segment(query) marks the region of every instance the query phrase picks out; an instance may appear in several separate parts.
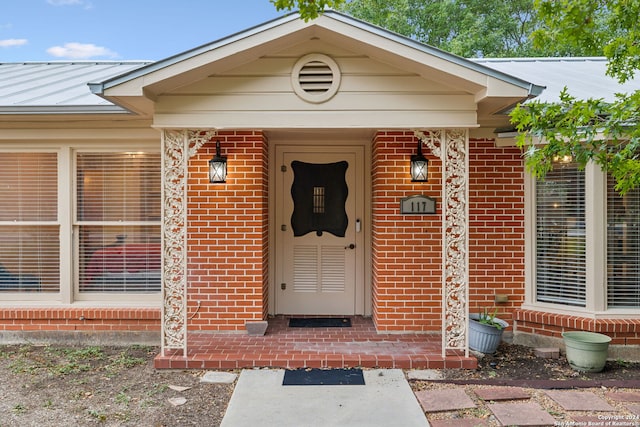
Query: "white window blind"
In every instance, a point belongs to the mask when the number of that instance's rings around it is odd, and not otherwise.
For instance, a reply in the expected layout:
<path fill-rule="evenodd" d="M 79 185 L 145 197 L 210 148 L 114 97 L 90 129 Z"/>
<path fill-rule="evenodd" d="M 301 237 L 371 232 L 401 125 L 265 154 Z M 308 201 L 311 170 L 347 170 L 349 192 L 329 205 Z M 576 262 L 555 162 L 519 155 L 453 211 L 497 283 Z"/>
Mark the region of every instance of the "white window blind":
<path fill-rule="evenodd" d="M 79 152 L 76 158 L 76 175 L 77 195 L 76 224 L 79 253 L 79 292 L 158 292 L 160 288 L 160 218 L 161 166 L 159 153 L 91 153 Z"/>
<path fill-rule="evenodd" d="M 574 163 L 558 163 L 554 169 L 548 173 L 544 180 L 537 180 L 536 188 L 536 299 L 540 302 L 577 306 L 585 306 L 585 280 L 585 198 L 584 171 L 580 171 Z"/>
<path fill-rule="evenodd" d="M 607 302 L 608 308 L 635 308 L 640 307 L 640 190 L 636 189 L 629 192 L 622 196 L 614 189 L 615 182 L 609 175 L 607 185 Z"/>
<path fill-rule="evenodd" d="M 60 283 L 60 269 L 59 229 L 57 208 L 58 200 L 58 162 L 56 153 L 14 153 L 1 152 L 0 160 L 0 292 L 58 292 Z"/>

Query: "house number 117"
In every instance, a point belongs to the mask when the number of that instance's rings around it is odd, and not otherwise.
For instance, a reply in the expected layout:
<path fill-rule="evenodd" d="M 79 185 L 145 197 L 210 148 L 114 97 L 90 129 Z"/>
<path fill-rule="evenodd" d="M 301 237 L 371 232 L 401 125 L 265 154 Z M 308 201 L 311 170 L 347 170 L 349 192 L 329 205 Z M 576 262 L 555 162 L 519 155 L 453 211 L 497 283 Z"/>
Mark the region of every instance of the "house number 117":
<path fill-rule="evenodd" d="M 421 195 L 415 195 L 400 199 L 400 210 L 401 214 L 436 214 L 436 200 L 427 196 Z"/>

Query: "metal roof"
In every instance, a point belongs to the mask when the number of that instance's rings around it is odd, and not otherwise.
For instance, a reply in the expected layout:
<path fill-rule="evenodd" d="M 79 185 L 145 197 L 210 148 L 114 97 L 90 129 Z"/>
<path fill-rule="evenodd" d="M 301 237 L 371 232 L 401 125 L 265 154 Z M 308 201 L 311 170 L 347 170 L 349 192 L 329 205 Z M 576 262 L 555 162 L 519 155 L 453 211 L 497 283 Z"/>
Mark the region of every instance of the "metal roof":
<path fill-rule="evenodd" d="M 124 109 L 98 96 L 91 93 L 87 82 L 102 81 L 126 73 L 151 63 L 147 61 L 91 61 L 59 62 L 48 62 L 0 63 L 0 114 L 67 113 L 125 112 Z"/>
<path fill-rule="evenodd" d="M 91 92 L 88 83 L 107 81 L 137 74 L 156 64 L 149 61 L 87 61 L 59 62 L 46 62 L 0 63 L 0 114 L 34 114 L 122 112 L 127 111 Z M 536 99 L 543 101 L 557 101 L 560 92 L 565 85 L 571 94 L 581 98 L 594 97 L 612 101 L 616 92 L 628 92 L 640 90 L 640 78 L 633 79 L 622 85 L 606 74 L 606 58 L 507 58 L 505 59 L 476 59 L 471 61 L 524 81 L 528 81 L 547 88 Z"/>
<path fill-rule="evenodd" d="M 494 69 L 520 78 L 538 85 L 547 87 L 544 91 L 534 99 L 545 102 L 552 102 L 559 101 L 559 94 L 566 85 L 570 94 L 580 99 L 595 98 L 601 98 L 609 102 L 615 100 L 615 93 L 629 93 L 640 89 L 640 77 L 627 81 L 623 86 L 615 79 L 606 75 L 607 59 L 599 57 L 571 57 L 567 58 L 515 58 L 477 59 L 473 61 Z"/>

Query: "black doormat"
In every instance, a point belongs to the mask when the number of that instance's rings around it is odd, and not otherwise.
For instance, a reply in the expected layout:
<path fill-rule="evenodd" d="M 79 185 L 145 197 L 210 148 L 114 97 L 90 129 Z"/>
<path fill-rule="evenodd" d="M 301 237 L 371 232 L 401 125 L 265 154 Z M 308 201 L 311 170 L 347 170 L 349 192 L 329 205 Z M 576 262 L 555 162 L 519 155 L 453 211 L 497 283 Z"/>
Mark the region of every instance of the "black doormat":
<path fill-rule="evenodd" d="M 351 327 L 351 318 L 290 318 L 288 327 L 309 328 L 332 327 Z"/>
<path fill-rule="evenodd" d="M 356 368 L 342 369 L 303 369 L 285 370 L 283 385 L 365 385 L 363 374 L 361 369 Z"/>

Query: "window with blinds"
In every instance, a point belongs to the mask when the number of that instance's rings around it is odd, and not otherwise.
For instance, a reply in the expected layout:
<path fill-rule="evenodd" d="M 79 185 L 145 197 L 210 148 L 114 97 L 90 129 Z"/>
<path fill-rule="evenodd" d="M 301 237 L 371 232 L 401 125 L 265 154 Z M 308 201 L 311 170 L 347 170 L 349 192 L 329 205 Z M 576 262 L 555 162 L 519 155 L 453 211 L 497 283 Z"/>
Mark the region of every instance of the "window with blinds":
<path fill-rule="evenodd" d="M 586 291 L 585 240 L 585 174 L 572 163 L 558 163 L 554 169 L 543 179 L 536 182 L 536 301 L 575 306 L 585 306 Z"/>
<path fill-rule="evenodd" d="M 615 190 L 615 180 L 608 175 L 607 185 L 607 308 L 640 308 L 640 190 L 635 189 L 622 196 Z"/>
<path fill-rule="evenodd" d="M 0 292 L 58 292 L 60 287 L 60 255 L 58 209 L 58 161 L 56 153 L 16 153 L 1 152 L 0 160 Z"/>
<path fill-rule="evenodd" d="M 160 291 L 161 249 L 160 244 L 161 174 L 160 153 L 97 153 L 79 152 L 76 156 L 76 225 L 78 244 L 78 272 L 80 292 L 112 292 L 143 293 Z"/>

